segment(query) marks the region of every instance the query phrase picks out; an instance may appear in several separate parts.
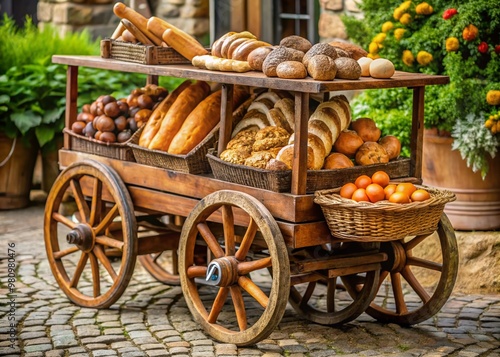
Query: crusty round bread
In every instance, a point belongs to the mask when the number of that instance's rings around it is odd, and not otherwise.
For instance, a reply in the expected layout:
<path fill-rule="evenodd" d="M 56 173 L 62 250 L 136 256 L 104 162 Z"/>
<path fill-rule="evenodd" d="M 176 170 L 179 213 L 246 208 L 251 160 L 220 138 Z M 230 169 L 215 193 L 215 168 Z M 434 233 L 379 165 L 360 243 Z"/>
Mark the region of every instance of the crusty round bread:
<path fill-rule="evenodd" d="M 351 55 L 346 51 L 338 47 L 334 46 L 336 50 L 338 57 L 351 57 Z"/>
<path fill-rule="evenodd" d="M 305 67 L 302 62 L 294 61 L 285 61 L 278 64 L 276 68 L 276 73 L 279 78 L 296 79 L 302 79 L 307 77 L 307 71 Z"/>
<path fill-rule="evenodd" d="M 255 141 L 252 147 L 252 151 L 259 151 L 268 150 L 273 148 L 285 146 L 288 142 L 290 135 L 285 129 L 279 127 L 273 126 L 269 126 L 263 128 L 257 132 L 255 137 Z"/>
<path fill-rule="evenodd" d="M 280 63 L 287 61 L 291 61 L 294 57 L 293 50 L 283 46 L 278 46 L 270 53 L 267 56 L 263 62 L 262 66 L 262 70 L 265 75 L 269 77 L 277 77 L 276 68 Z"/>
<path fill-rule="evenodd" d="M 345 130 L 340 133 L 338 138 L 334 144 L 334 149 L 339 152 L 349 157 L 354 157 L 358 149 L 363 145 L 363 141 L 355 131 L 351 130 Z"/>
<path fill-rule="evenodd" d="M 375 141 L 375 142 L 379 140 L 381 135 L 381 131 L 376 125 L 375 121 L 370 118 L 362 117 L 364 118 L 358 118 L 351 122 L 351 128 L 365 141 Z"/>
<path fill-rule="evenodd" d="M 395 159 L 400 156 L 401 148 L 401 144 L 400 140 L 396 137 L 391 135 L 387 135 L 383 137 L 377 142 L 382 146 L 383 146 L 387 153 L 389 157 L 389 160 Z"/>
<path fill-rule="evenodd" d="M 272 159 L 270 159 L 268 163 L 266 165 L 265 169 L 270 170 L 278 171 L 287 170 L 289 169 L 286 164 L 281 161 L 274 158 Z"/>
<path fill-rule="evenodd" d="M 274 47 L 272 46 L 262 46 L 264 47 L 259 47 L 250 52 L 247 58 L 247 60 L 250 66 L 253 70 L 262 71 L 262 66 L 264 61 L 269 54 L 273 51 Z"/>
<path fill-rule="evenodd" d="M 219 156 L 221 160 L 235 164 L 243 165 L 245 161 L 250 155 L 250 151 L 242 149 L 225 149 Z"/>
<path fill-rule="evenodd" d="M 251 52 L 257 48 L 262 47 L 267 47 L 272 46 L 268 43 L 263 41 L 254 40 L 256 41 L 247 41 L 239 45 L 233 53 L 231 58 L 236 60 L 247 61 L 248 57 Z"/>
<path fill-rule="evenodd" d="M 318 43 L 314 45 L 313 45 L 310 50 L 306 52 L 304 56 L 302 61 L 306 67 L 307 67 L 309 60 L 314 56 L 320 54 L 326 55 L 332 58 L 332 59 L 336 59 L 338 56 L 335 48 L 327 43 Z"/>
<path fill-rule="evenodd" d="M 310 58 L 308 62 L 307 69 L 308 74 L 315 80 L 323 80 L 325 81 L 334 79 L 336 75 L 337 69 L 336 65 L 333 59 L 326 55 L 319 54 Z"/>
<path fill-rule="evenodd" d="M 226 145 L 226 149 L 238 149 L 245 150 L 251 153 L 253 144 L 255 141 L 256 131 L 251 129 L 247 129 L 241 131 L 234 136 Z"/>
<path fill-rule="evenodd" d="M 319 137 L 324 145 L 325 153 L 331 152 L 333 145 L 332 134 L 328 126 L 325 122 L 321 120 L 313 119 L 308 122 L 308 132 L 313 134 Z"/>
<path fill-rule="evenodd" d="M 294 100 L 290 98 L 284 97 L 286 98 L 282 98 L 275 103 L 274 107 L 278 109 L 282 112 L 286 119 L 291 130 L 293 131 L 295 126 L 295 115 Z"/>
<path fill-rule="evenodd" d="M 274 152 L 266 150 L 262 150 L 264 151 L 255 151 L 246 159 L 244 163 L 245 165 L 254 167 L 264 169 L 266 168 L 267 164 L 271 159 L 276 158 L 276 154 Z"/>
<path fill-rule="evenodd" d="M 357 151 L 355 156 L 355 160 L 357 164 L 362 165 L 369 165 L 379 163 L 389 163 L 389 157 L 384 147 L 379 144 L 375 142 L 365 142 Z"/>
<path fill-rule="evenodd" d="M 337 68 L 336 78 L 343 79 L 349 79 L 353 80 L 361 78 L 361 67 L 355 59 L 347 57 L 338 57 L 335 61 Z"/>
<path fill-rule="evenodd" d="M 327 156 L 324 163 L 323 169 L 339 169 L 343 168 L 352 167 L 354 166 L 354 164 L 351 159 L 350 159 L 345 155 L 341 153 L 335 152 Z"/>
<path fill-rule="evenodd" d="M 289 144 L 285 146 L 277 153 L 276 159 L 285 163 L 288 169 L 292 169 L 294 154 L 294 144 Z M 314 165 L 314 153 L 313 149 L 309 146 L 307 148 L 307 169 L 311 169 Z"/>
<path fill-rule="evenodd" d="M 280 46 L 283 46 L 295 49 L 304 52 L 302 53 L 306 53 L 312 46 L 311 42 L 307 39 L 297 35 L 292 35 L 284 38 L 279 42 Z"/>

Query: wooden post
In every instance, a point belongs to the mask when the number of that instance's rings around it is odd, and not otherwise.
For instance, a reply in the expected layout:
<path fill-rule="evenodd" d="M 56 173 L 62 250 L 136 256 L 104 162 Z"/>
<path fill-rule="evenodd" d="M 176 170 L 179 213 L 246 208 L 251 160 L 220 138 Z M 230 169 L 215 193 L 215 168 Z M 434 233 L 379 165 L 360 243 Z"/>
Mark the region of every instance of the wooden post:
<path fill-rule="evenodd" d="M 295 124 L 294 131 L 295 135 L 294 144 L 294 154 L 292 172 L 291 193 L 297 195 L 304 195 L 306 192 L 307 166 L 307 131 L 309 107 L 309 93 L 295 92 Z"/>
<path fill-rule="evenodd" d="M 76 120 L 77 114 L 78 80 L 78 66 L 68 66 L 67 73 L 66 98 L 65 128 L 70 129 L 72 125 Z M 70 139 L 68 134 L 64 134 L 64 149 L 70 149 Z"/>
<path fill-rule="evenodd" d="M 411 151 L 410 160 L 410 176 L 420 179 L 422 178 L 422 158 L 423 144 L 424 122 L 424 102 L 425 86 L 413 87 L 413 101 L 412 122 L 412 126 L 410 146 Z"/>
<path fill-rule="evenodd" d="M 222 84 L 221 111 L 221 117 L 219 133 L 218 154 L 225 150 L 227 143 L 229 142 L 232 130 L 232 123 L 233 101 L 233 94 L 234 84 Z"/>

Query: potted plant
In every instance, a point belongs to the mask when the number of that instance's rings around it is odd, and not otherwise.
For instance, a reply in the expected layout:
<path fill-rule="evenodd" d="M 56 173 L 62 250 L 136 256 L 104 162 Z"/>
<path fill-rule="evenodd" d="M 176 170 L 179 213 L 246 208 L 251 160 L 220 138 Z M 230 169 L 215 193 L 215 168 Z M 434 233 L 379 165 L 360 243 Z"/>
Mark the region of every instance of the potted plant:
<path fill-rule="evenodd" d="M 0 181 L 0 209 L 22 208 L 28 204 L 34 166 L 40 149 L 43 157 L 50 156 L 57 158 L 57 150 L 62 142 L 62 131 L 65 121 L 66 66 L 51 63 L 51 55 L 99 55 L 99 40 L 92 40 L 86 31 L 79 33 L 71 33 L 61 36 L 50 25 L 39 30 L 28 17 L 23 28 L 18 28 L 13 20 L 5 15 L 0 22 Z M 78 106 L 94 101 L 99 95 L 108 94 L 121 98 L 129 94 L 132 89 L 144 85 L 147 76 L 113 71 L 106 71 L 82 67 L 79 72 L 79 89 Z M 44 189 L 50 189 L 51 182 Z M 51 166 L 57 167 L 57 162 Z"/>
<path fill-rule="evenodd" d="M 425 104 L 424 166 L 423 171 L 424 183 L 454 190 L 457 195 L 457 201 L 447 205 L 447 212 L 456 229 L 500 229 L 500 195 L 494 182 L 498 177 L 500 137 L 498 119 L 500 112 L 500 14 L 496 0 L 429 0 L 425 1 L 377 0 L 363 0 L 359 5 L 364 12 L 364 19 L 344 17 L 344 22 L 351 40 L 366 48 L 372 58 L 383 57 L 391 60 L 398 70 L 450 76 L 450 85 L 426 87 Z M 394 89 L 381 91 L 365 91 L 354 99 L 352 103 L 356 115 L 370 116 L 381 121 L 382 129 L 392 130 L 399 127 L 406 127 L 405 133 L 409 131 L 411 119 L 411 89 Z M 402 142 L 408 145 L 408 137 L 402 136 Z M 451 158 L 442 158 L 449 153 Z M 469 187 L 459 187 L 465 183 Z M 453 163 L 455 159 L 460 163 Z"/>

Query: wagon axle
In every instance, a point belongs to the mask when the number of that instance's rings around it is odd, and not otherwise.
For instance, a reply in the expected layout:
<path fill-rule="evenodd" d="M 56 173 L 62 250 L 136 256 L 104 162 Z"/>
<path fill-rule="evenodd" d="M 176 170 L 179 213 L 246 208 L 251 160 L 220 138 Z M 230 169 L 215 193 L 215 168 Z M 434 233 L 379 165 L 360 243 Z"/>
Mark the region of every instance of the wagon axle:
<path fill-rule="evenodd" d="M 95 242 L 95 238 L 91 227 L 85 224 L 79 224 L 72 230 L 66 235 L 66 239 L 67 243 L 76 245 L 77 247 L 86 252 L 90 251 L 93 247 Z"/>

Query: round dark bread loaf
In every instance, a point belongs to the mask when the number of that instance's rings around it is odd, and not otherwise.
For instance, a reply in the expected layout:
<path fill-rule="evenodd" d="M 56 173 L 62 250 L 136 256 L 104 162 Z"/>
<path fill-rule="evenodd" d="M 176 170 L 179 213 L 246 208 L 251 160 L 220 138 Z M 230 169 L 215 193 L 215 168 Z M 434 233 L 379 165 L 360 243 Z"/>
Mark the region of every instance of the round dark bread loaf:
<path fill-rule="evenodd" d="M 316 80 L 332 80 L 335 78 L 337 71 L 337 67 L 334 60 L 330 57 L 326 55 L 319 54 L 312 57 L 308 62 L 307 71 L 312 78 Z"/>
<path fill-rule="evenodd" d="M 302 61 L 307 68 L 308 62 L 313 56 L 320 54 L 326 55 L 332 58 L 332 59 L 336 59 L 338 56 L 336 49 L 332 46 L 327 43 L 318 43 L 314 45 L 313 45 L 310 50 L 306 52 Z"/>
<path fill-rule="evenodd" d="M 292 35 L 284 38 L 280 41 L 280 46 L 284 46 L 286 47 L 295 49 L 303 52 L 306 53 L 312 46 L 311 42 L 305 38 L 302 37 L 297 35 Z"/>

